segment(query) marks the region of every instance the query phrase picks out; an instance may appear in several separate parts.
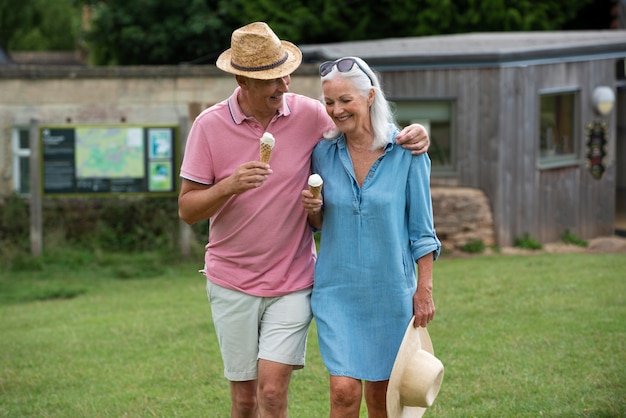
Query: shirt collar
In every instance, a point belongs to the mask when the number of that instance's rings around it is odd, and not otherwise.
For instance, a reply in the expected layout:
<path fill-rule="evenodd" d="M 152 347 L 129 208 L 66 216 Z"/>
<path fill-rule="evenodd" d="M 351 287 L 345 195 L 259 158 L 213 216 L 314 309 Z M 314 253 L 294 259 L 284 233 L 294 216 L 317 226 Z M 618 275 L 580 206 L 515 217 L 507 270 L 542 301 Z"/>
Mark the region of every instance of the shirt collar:
<path fill-rule="evenodd" d="M 231 116 L 233 120 L 236 124 L 241 124 L 247 119 L 252 119 L 253 117 L 248 116 L 244 113 L 239 104 L 237 99 L 241 89 L 240 87 L 237 87 L 232 95 L 228 98 L 228 106 Z M 287 95 L 286 92 L 283 96 L 283 105 L 276 115 L 275 118 L 282 116 L 288 116 L 292 113 L 287 100 L 286 99 Z"/>

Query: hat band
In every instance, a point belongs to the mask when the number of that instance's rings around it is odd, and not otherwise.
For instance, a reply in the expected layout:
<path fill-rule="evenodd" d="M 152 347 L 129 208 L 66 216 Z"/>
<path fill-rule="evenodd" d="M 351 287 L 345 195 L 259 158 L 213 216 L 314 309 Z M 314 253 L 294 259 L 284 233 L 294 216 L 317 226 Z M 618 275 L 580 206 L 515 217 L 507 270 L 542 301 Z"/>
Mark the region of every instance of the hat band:
<path fill-rule="evenodd" d="M 235 63 L 231 60 L 231 66 L 236 69 L 240 71 L 252 71 L 250 72 L 259 71 L 264 71 L 268 70 L 273 69 L 281 65 L 287 61 L 289 55 L 287 51 L 282 59 L 272 64 L 261 66 L 251 67 L 241 66 Z"/>

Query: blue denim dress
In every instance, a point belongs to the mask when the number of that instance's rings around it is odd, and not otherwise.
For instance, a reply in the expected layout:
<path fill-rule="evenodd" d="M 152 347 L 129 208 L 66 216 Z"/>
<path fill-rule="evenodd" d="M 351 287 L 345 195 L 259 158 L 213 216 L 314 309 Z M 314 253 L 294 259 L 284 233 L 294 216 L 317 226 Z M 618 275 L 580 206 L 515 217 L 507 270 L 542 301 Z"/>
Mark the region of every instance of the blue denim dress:
<path fill-rule="evenodd" d="M 408 322 L 412 316 L 412 298 L 416 288 L 416 260 L 433 251 L 436 259 L 441 248 L 434 230 L 430 189 L 430 161 L 427 155 L 413 156 L 410 152 L 395 144 L 395 132 L 382 155 L 373 165 L 362 186 L 358 186 L 344 137 L 321 141 L 313 151 L 312 170 L 323 177 L 324 218 L 312 297 L 312 307 L 318 331 L 318 337 L 323 360 L 331 375 L 375 381 L 388 379 Z"/>

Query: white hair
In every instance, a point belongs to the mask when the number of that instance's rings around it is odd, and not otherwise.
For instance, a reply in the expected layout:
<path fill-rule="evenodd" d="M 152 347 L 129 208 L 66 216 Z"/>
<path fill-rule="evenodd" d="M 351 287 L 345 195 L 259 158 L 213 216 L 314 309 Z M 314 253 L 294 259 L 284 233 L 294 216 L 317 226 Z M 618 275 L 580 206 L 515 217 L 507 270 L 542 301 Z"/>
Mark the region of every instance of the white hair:
<path fill-rule="evenodd" d="M 350 71 L 346 72 L 339 72 L 335 64 L 332 68 L 330 72 L 321 78 L 321 83 L 338 77 L 342 77 L 349 80 L 364 98 L 368 98 L 371 90 L 374 89 L 374 99 L 370 109 L 370 118 L 374 137 L 372 149 L 376 149 L 384 147 L 389 141 L 389 137 L 392 130 L 396 129 L 396 124 L 391 107 L 385 96 L 376 73 L 371 69 L 367 63 L 360 58 L 356 57 L 347 57 L 355 60 L 360 65 L 354 65 Z M 332 138 L 339 135 L 339 129 L 334 130 L 323 135 L 327 138 Z"/>

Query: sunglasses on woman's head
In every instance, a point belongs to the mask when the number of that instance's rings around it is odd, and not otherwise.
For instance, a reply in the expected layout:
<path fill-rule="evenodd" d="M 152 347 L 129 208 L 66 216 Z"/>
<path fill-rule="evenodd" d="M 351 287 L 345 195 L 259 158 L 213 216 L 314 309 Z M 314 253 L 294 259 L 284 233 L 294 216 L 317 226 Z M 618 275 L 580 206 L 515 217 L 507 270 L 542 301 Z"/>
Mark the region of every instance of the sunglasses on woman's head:
<path fill-rule="evenodd" d="M 368 77 L 372 86 L 374 85 L 373 80 L 363 67 L 360 65 L 358 61 L 352 58 L 341 58 L 334 61 L 327 61 L 321 64 L 319 68 L 319 72 L 320 76 L 324 77 L 332 71 L 333 66 L 336 66 L 339 72 L 345 73 L 350 71 L 353 67 L 356 64 L 361 71 Z"/>

